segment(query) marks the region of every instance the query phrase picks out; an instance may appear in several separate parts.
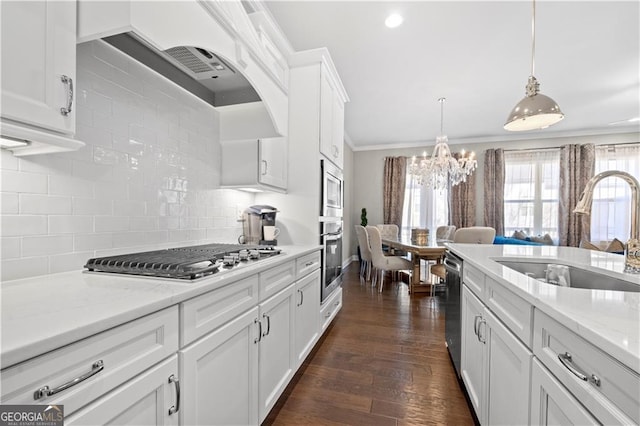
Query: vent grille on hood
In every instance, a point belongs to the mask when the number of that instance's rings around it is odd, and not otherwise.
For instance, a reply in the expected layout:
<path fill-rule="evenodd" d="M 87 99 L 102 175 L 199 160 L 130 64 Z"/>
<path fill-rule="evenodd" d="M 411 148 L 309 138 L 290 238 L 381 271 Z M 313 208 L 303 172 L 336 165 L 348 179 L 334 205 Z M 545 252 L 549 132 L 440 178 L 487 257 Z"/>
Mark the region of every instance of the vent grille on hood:
<path fill-rule="evenodd" d="M 224 76 L 231 76 L 235 73 L 231 67 L 214 54 L 204 49 L 196 47 L 182 46 L 177 46 L 164 51 L 172 58 L 177 61 L 177 65 L 182 67 L 185 72 L 189 73 L 195 78 L 199 80 L 203 79 L 216 78 Z"/>

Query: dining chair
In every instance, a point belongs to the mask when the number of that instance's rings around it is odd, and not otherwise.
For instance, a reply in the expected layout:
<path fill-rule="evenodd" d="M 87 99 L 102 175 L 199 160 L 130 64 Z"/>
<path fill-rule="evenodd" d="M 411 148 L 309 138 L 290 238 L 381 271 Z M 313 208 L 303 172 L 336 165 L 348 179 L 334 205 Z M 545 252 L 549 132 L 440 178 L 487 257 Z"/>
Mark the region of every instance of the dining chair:
<path fill-rule="evenodd" d="M 398 225 L 394 224 L 379 224 L 375 226 L 380 230 L 381 238 L 384 239 L 393 240 L 397 241 L 399 238 L 399 229 Z"/>
<path fill-rule="evenodd" d="M 472 227 L 461 228 L 457 229 L 453 235 L 453 243 L 467 243 L 488 244 L 492 244 L 494 240 L 496 231 L 491 227 L 485 227 L 476 226 Z M 446 271 L 444 266 L 441 262 L 431 266 L 430 272 L 442 280 L 446 280 Z"/>
<path fill-rule="evenodd" d="M 372 261 L 372 255 L 369 243 L 369 239 L 368 234 L 364 226 L 359 225 L 355 225 L 356 233 L 360 250 L 360 256 L 361 260 L 360 269 L 360 276 L 364 278 L 368 281 L 371 279 Z"/>
<path fill-rule="evenodd" d="M 412 271 L 412 264 L 409 260 L 399 256 L 385 256 L 382 249 L 382 240 L 379 228 L 374 226 L 367 226 L 366 230 L 369 237 L 369 242 L 371 250 L 373 269 L 374 267 L 374 275 L 372 285 L 376 285 L 379 276 L 380 283 L 379 286 L 379 292 L 382 292 L 384 283 L 384 276 L 386 271 L 396 272 L 403 270 Z"/>
<path fill-rule="evenodd" d="M 446 225 L 442 226 L 438 226 L 436 229 L 436 241 L 441 240 L 452 240 L 455 232 L 456 230 L 456 226 L 452 225 Z"/>

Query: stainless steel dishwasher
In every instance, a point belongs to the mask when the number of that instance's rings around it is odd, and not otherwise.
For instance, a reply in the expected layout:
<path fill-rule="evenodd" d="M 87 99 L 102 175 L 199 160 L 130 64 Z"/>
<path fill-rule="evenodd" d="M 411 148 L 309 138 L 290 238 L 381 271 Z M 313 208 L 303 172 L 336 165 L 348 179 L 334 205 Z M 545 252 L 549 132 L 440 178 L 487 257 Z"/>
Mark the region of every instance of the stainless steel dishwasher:
<path fill-rule="evenodd" d="M 445 317 L 445 332 L 446 344 L 458 378 L 460 378 L 461 352 L 461 292 L 462 278 L 463 260 L 448 249 L 444 257 L 444 264 L 446 272 Z"/>

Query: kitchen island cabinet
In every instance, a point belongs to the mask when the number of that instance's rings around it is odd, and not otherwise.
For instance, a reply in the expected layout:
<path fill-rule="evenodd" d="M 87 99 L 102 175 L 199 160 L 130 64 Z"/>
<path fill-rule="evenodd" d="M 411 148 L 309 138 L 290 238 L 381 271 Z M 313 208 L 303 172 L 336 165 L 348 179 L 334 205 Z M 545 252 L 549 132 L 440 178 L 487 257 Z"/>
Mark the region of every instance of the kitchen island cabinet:
<path fill-rule="evenodd" d="M 625 257 L 568 247 L 516 247 L 452 244 L 448 248 L 464 259 L 462 306 L 462 378 L 479 421 L 483 424 L 631 424 L 639 422 L 640 412 L 640 292 L 628 292 L 561 287 L 543 283 L 500 264 L 495 261 L 526 262 L 561 263 L 611 276 L 640 286 L 640 277 L 622 273 Z"/>

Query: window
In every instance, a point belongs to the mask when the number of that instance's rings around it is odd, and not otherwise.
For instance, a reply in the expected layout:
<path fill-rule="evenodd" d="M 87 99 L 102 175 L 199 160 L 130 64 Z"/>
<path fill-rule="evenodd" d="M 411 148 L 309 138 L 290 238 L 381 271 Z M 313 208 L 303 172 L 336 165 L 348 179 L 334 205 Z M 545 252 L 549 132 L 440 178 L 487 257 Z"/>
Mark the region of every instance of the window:
<path fill-rule="evenodd" d="M 558 236 L 559 163 L 560 149 L 544 149 L 546 150 L 508 152 L 504 152 L 505 175 L 504 198 L 504 219 L 505 235 L 510 236 L 517 230 L 522 230 L 529 235 L 543 235 L 547 233 L 557 242 Z"/>
<path fill-rule="evenodd" d="M 631 191 L 629 185 L 619 177 L 608 177 L 599 182 L 595 187 L 591 215 L 591 241 L 598 242 L 612 241 L 615 237 L 625 243 L 630 236 L 631 206 Z M 640 144 L 619 144 L 617 145 L 602 145 L 596 147 L 595 158 L 596 162 L 595 169 L 595 174 L 609 170 L 617 170 L 624 171 L 639 179 L 640 175 Z"/>
<path fill-rule="evenodd" d="M 426 228 L 435 234 L 435 229 L 439 226 L 448 224 L 449 220 L 448 190 L 437 191 L 417 183 L 414 177 L 407 170 L 404 201 L 403 206 L 403 214 L 401 236 L 404 239 L 411 239 L 411 228 Z"/>

